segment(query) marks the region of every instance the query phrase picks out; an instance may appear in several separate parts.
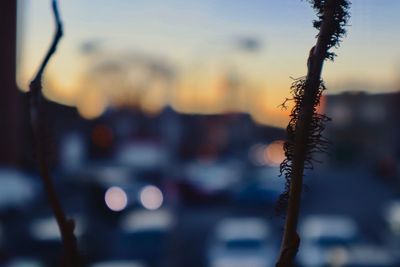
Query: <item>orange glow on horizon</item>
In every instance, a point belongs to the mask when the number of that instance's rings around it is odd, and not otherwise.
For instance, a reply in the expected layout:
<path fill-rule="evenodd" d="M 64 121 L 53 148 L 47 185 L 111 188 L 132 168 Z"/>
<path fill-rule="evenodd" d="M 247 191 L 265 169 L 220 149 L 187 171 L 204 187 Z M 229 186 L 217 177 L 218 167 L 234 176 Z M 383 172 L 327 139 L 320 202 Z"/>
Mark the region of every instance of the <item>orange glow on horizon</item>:
<path fill-rule="evenodd" d="M 77 104 L 77 108 L 80 115 L 84 118 L 89 120 L 94 119 L 102 115 L 106 108 L 107 104 L 105 97 L 99 92 L 98 91 L 90 90 L 91 91 L 84 92 L 81 94 L 78 100 Z"/>

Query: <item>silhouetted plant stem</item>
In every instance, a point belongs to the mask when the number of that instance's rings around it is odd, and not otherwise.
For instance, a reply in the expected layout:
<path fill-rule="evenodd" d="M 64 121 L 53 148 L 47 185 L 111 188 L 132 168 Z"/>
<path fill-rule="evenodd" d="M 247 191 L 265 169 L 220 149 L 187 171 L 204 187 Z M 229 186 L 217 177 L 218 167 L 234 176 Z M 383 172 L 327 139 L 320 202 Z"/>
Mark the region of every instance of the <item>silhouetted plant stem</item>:
<path fill-rule="evenodd" d="M 72 267 L 78 266 L 78 261 L 77 242 L 74 233 L 74 221 L 71 219 L 67 219 L 59 200 L 49 170 L 49 161 L 47 141 L 48 137 L 47 129 L 48 129 L 45 107 L 46 101 L 43 96 L 42 91 L 42 77 L 45 69 L 50 59 L 55 52 L 58 44 L 63 35 L 63 28 L 56 0 L 52 0 L 52 6 L 56 27 L 56 31 L 51 45 L 36 75 L 30 84 L 30 91 L 28 92 L 30 117 L 33 134 L 34 146 L 39 166 L 39 170 L 44 186 L 45 191 L 60 230 L 64 253 L 63 258 L 63 266 Z"/>
<path fill-rule="evenodd" d="M 348 0 L 316 0 L 311 2 L 316 10 L 320 20 L 314 22 L 314 26 L 319 30 L 318 38 L 316 44 L 310 51 L 307 64 L 308 72 L 306 77 L 295 80 L 292 86 L 293 99 L 295 104 L 291 114 L 291 119 L 287 128 L 287 140 L 284 147 L 286 158 L 281 165 L 281 173 L 284 174 L 288 182 L 286 191 L 280 201 L 287 202 L 285 227 L 282 241 L 280 255 L 276 267 L 291 267 L 299 248 L 300 240 L 297 230 L 303 183 L 304 170 L 312 167 L 312 153 L 323 151 L 326 147 L 327 142 L 321 135 L 327 117 L 317 113 L 316 109 L 319 104 L 321 94 L 325 87 L 321 79 L 321 73 L 325 59 L 333 59 L 335 55 L 328 50 L 332 47 L 338 46 L 340 39 L 345 33 L 344 27 L 349 16 L 347 12 L 349 5 Z"/>

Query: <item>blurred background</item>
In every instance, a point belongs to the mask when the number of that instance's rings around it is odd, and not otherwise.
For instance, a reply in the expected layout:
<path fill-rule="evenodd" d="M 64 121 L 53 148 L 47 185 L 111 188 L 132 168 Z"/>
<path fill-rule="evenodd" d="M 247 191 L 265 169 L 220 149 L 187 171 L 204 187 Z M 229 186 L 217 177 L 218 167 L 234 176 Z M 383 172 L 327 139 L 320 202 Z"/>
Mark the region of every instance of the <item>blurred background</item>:
<path fill-rule="evenodd" d="M 79 247 L 85 266 L 98 267 L 259 267 L 274 266 L 278 254 L 284 219 L 275 215 L 276 200 L 284 189 L 284 178 L 279 176 L 279 165 L 284 158 L 282 147 L 290 110 L 282 110 L 279 106 L 290 94 L 292 80 L 306 74 L 306 60 L 317 33 L 311 25 L 315 15 L 308 2 L 295 0 L 215 1 L 156 0 L 152 1 L 59 0 L 60 10 L 66 32 L 45 73 L 44 88 L 50 118 L 52 171 L 61 201 L 68 215 L 76 219 Z M 353 0 L 347 36 L 338 50 L 335 62 L 326 62 L 323 76 L 328 89 L 318 110 L 332 118 L 324 133 L 332 143 L 327 154 L 318 156 L 322 163 L 306 173 L 300 225 L 301 245 L 297 266 L 400 266 L 400 38 L 398 34 L 400 2 L 395 0 Z M 25 92 L 52 39 L 54 25 L 49 1 L 18 0 L 0 4 L 1 64 L 0 131 L 0 267 L 57 267 L 61 251 L 60 237 L 38 175 L 28 120 Z"/>

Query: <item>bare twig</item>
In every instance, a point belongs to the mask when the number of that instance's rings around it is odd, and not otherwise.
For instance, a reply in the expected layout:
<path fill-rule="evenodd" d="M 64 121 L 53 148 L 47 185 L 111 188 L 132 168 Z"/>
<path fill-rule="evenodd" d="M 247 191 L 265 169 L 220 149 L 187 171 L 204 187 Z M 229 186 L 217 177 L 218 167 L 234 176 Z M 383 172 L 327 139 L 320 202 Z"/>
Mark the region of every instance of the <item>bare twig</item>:
<path fill-rule="evenodd" d="M 312 153 L 322 151 L 326 148 L 327 142 L 321 135 L 327 117 L 317 113 L 316 108 L 319 103 L 321 94 L 325 87 L 321 79 L 321 73 L 325 59 L 333 59 L 335 55 L 329 51 L 330 48 L 338 46 L 340 39 L 346 33 L 343 28 L 346 24 L 349 15 L 347 11 L 349 4 L 348 0 L 315 0 L 311 2 L 316 10 L 320 20 L 314 22 L 314 26 L 319 30 L 318 38 L 316 44 L 310 51 L 307 63 L 308 71 L 306 78 L 295 80 L 292 86 L 293 97 L 295 104 L 291 114 L 291 119 L 287 128 L 287 140 L 285 144 L 285 152 L 286 158 L 281 165 L 281 172 L 287 179 L 287 189 L 281 200 L 287 202 L 286 219 L 284 232 L 282 240 L 280 255 L 276 267 L 288 267 L 292 266 L 300 244 L 300 239 L 297 233 L 297 228 L 303 183 L 303 179 L 304 169 L 311 169 L 313 160 Z"/>
<path fill-rule="evenodd" d="M 74 233 L 74 221 L 71 219 L 67 219 L 59 200 L 49 170 L 49 160 L 46 143 L 48 126 L 47 123 L 45 107 L 46 101 L 43 96 L 42 91 L 42 77 L 45 69 L 50 59 L 55 52 L 58 44 L 63 35 L 63 28 L 56 0 L 52 0 L 52 8 L 55 20 L 56 30 L 52 43 L 36 75 L 30 84 L 30 90 L 28 93 L 30 108 L 29 110 L 35 150 L 37 154 L 39 169 L 47 196 L 58 225 L 60 230 L 64 252 L 62 266 L 73 267 L 78 266 L 78 261 L 77 242 Z"/>

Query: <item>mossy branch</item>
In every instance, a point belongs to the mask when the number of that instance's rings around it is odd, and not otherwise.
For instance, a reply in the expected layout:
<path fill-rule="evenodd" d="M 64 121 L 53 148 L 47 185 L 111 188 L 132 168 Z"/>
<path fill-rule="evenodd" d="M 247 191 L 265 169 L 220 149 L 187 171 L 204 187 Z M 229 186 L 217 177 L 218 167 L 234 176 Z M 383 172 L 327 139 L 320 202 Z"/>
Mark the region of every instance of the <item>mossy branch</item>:
<path fill-rule="evenodd" d="M 29 103 L 30 121 L 32 129 L 34 146 L 39 166 L 39 170 L 48 199 L 60 230 L 64 252 L 62 266 L 70 267 L 74 267 L 78 266 L 78 259 L 77 242 L 73 232 L 75 227 L 73 219 L 67 219 L 59 200 L 49 169 L 49 161 L 47 141 L 48 139 L 48 127 L 45 108 L 46 102 L 43 96 L 42 89 L 42 77 L 45 69 L 49 61 L 55 52 L 58 44 L 63 35 L 63 28 L 56 0 L 52 0 L 52 8 L 56 26 L 56 31 L 51 45 L 38 70 L 36 75 L 30 84 L 28 93 Z"/>
<path fill-rule="evenodd" d="M 287 140 L 284 146 L 286 159 L 281 163 L 281 174 L 285 176 L 287 182 L 285 191 L 282 195 L 278 206 L 286 208 L 286 218 L 279 259 L 276 264 L 277 267 L 291 267 L 293 263 L 300 245 L 300 238 L 297 232 L 297 228 L 303 183 L 304 169 L 311 169 L 313 165 L 313 153 L 318 152 L 322 152 L 326 149 L 328 142 L 323 138 L 322 133 L 324 129 L 324 123 L 329 119 L 324 115 L 317 113 L 317 106 L 319 105 L 321 94 L 325 89 L 325 85 L 321 79 L 321 75 L 324 61 L 327 59 L 333 60 L 336 55 L 328 50 L 333 47 L 337 47 L 345 32 L 344 26 L 345 26 L 349 17 L 348 9 L 350 4 L 348 0 L 316 0 L 310 1 L 316 12 L 319 20 L 314 21 L 314 25 L 319 31 L 316 45 L 310 50 L 307 63 L 308 71 L 306 78 L 296 79 L 292 85 L 291 90 L 293 95 L 293 99 L 295 104 L 290 115 L 290 121 L 287 127 Z"/>

